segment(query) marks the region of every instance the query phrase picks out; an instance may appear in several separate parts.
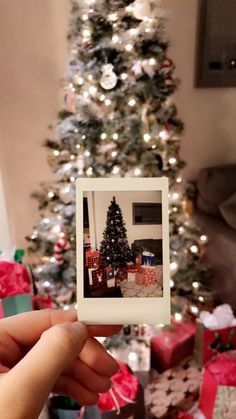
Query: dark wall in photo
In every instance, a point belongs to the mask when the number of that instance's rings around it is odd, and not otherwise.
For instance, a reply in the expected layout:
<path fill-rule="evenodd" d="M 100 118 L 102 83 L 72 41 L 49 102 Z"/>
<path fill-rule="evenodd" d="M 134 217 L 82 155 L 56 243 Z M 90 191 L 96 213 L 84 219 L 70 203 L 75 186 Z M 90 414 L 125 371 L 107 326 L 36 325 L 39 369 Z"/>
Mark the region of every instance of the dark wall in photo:
<path fill-rule="evenodd" d="M 136 225 L 148 225 L 152 224 L 154 225 L 158 224 L 162 224 L 162 205 L 159 203 L 133 203 L 133 224 Z"/>

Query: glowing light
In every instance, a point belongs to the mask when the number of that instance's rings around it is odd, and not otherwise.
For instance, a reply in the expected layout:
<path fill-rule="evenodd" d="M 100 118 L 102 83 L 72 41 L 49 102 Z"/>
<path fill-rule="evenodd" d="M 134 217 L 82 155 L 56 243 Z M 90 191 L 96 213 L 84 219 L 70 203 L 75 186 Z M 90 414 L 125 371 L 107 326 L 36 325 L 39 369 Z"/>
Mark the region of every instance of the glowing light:
<path fill-rule="evenodd" d="M 108 106 L 112 105 L 111 104 L 111 100 L 110 99 L 106 99 L 105 101 L 105 105 Z"/>
<path fill-rule="evenodd" d="M 95 95 L 97 92 L 97 88 L 95 86 L 91 86 L 89 89 L 89 91 L 91 95 Z"/>
<path fill-rule="evenodd" d="M 51 198 L 52 198 L 56 195 L 54 193 L 50 191 L 49 193 L 48 191 L 48 197 Z"/>
<path fill-rule="evenodd" d="M 78 304 L 75 304 L 75 308 L 77 311 L 78 307 Z"/>
<path fill-rule="evenodd" d="M 131 28 L 133 29 L 130 29 L 130 34 L 133 36 L 137 35 L 138 31 L 139 30 L 135 28 Z"/>
<path fill-rule="evenodd" d="M 91 74 L 88 75 L 88 80 L 91 81 L 93 80 L 93 75 Z"/>
<path fill-rule="evenodd" d="M 128 104 L 130 107 L 134 107 L 136 104 L 136 100 L 134 99 L 130 99 L 128 103 Z"/>
<path fill-rule="evenodd" d="M 105 100 L 105 95 L 102 94 L 99 99 L 101 102 Z"/>
<path fill-rule="evenodd" d="M 174 284 L 175 285 L 173 280 L 171 278 L 170 283 L 170 288 L 174 288 Z"/>
<path fill-rule="evenodd" d="M 86 157 L 89 157 L 91 154 L 87 149 L 84 153 Z"/>
<path fill-rule="evenodd" d="M 70 158 L 71 160 L 75 160 L 75 155 L 71 155 Z"/>
<path fill-rule="evenodd" d="M 115 166 L 112 171 L 113 174 L 115 175 L 119 173 L 120 169 L 118 166 Z"/>
<path fill-rule="evenodd" d="M 83 37 L 85 38 L 89 38 L 91 34 L 91 33 L 88 29 L 84 29 L 83 32 Z"/>
<path fill-rule="evenodd" d="M 76 149 L 80 149 L 81 145 L 80 147 L 80 144 L 76 144 Z"/>
<path fill-rule="evenodd" d="M 199 296 L 199 301 L 203 303 L 204 301 L 204 300 L 203 296 Z"/>
<path fill-rule="evenodd" d="M 86 172 L 88 176 L 91 176 L 93 173 L 93 169 L 94 168 L 90 167 L 86 170 L 88 171 Z"/>
<path fill-rule="evenodd" d="M 200 239 L 203 243 L 207 242 L 208 239 L 206 235 L 202 235 L 200 238 Z"/>
<path fill-rule="evenodd" d="M 60 152 L 57 150 L 56 149 L 53 153 L 55 157 L 56 155 L 56 157 L 60 155 Z"/>
<path fill-rule="evenodd" d="M 88 19 L 88 15 L 84 14 L 82 17 L 83 22 L 84 21 L 87 21 Z"/>
<path fill-rule="evenodd" d="M 63 310 L 68 311 L 69 310 L 69 306 L 67 305 L 66 304 L 63 308 Z"/>
<path fill-rule="evenodd" d="M 86 139 L 86 135 L 84 133 L 81 138 L 83 139 L 81 140 L 85 140 Z"/>
<path fill-rule="evenodd" d="M 199 289 L 200 284 L 198 284 L 200 283 L 196 281 L 192 283 L 193 288 L 195 289 Z"/>
<path fill-rule="evenodd" d="M 169 160 L 169 164 L 174 165 L 177 163 L 177 159 L 173 157 L 172 156 Z"/>
<path fill-rule="evenodd" d="M 173 271 L 177 270 L 178 266 L 179 265 L 175 262 L 173 262 L 170 264 L 170 268 L 172 272 Z"/>
<path fill-rule="evenodd" d="M 149 133 L 145 133 L 143 137 L 145 142 L 149 142 L 151 138 L 151 135 Z"/>
<path fill-rule="evenodd" d="M 44 289 L 45 288 L 49 288 L 51 285 L 52 284 L 48 281 L 45 281 L 43 284 Z"/>
<path fill-rule="evenodd" d="M 130 11 L 131 13 L 133 9 L 132 6 L 128 5 L 130 6 L 128 6 L 125 8 L 126 12 L 130 13 Z"/>
<path fill-rule="evenodd" d="M 72 166 L 72 164 L 70 163 L 68 163 L 64 165 L 64 169 L 67 171 L 71 170 Z"/>
<path fill-rule="evenodd" d="M 118 133 L 114 133 L 112 137 L 113 137 L 114 140 L 118 140 L 119 136 Z"/>
<path fill-rule="evenodd" d="M 192 245 L 190 248 L 190 250 L 193 254 L 197 254 L 199 251 L 198 247 L 196 245 Z"/>
<path fill-rule="evenodd" d="M 114 150 L 111 154 L 111 155 L 114 159 L 117 155 L 117 152 L 115 151 Z"/>
<path fill-rule="evenodd" d="M 156 63 L 156 59 L 155 58 L 151 58 L 150 60 L 149 58 L 149 64 L 151 65 L 155 65 Z"/>
<path fill-rule="evenodd" d="M 71 178 L 70 176 L 70 181 L 73 182 L 75 182 L 76 179 L 73 175 Z"/>
<path fill-rule="evenodd" d="M 179 196 L 179 193 L 175 193 L 177 192 L 173 193 L 173 194 L 172 196 L 174 200 L 178 200 Z"/>
<path fill-rule="evenodd" d="M 106 133 L 102 133 L 101 136 L 102 141 L 103 140 L 107 139 L 107 134 Z"/>
<path fill-rule="evenodd" d="M 178 208 L 177 207 L 173 207 L 173 212 L 178 212 Z"/>
<path fill-rule="evenodd" d="M 169 137 L 169 135 L 167 131 L 166 130 L 162 130 L 159 134 L 159 137 L 163 140 L 167 140 Z"/>
<path fill-rule="evenodd" d="M 49 224 L 50 222 L 51 221 L 47 218 L 46 218 L 43 220 L 45 224 Z"/>
<path fill-rule="evenodd" d="M 179 176 L 176 180 L 177 183 L 181 183 L 182 182 L 182 178 L 180 177 Z"/>
<path fill-rule="evenodd" d="M 108 14 L 108 19 L 112 21 L 116 21 L 118 18 L 118 17 L 117 13 L 113 13 L 109 15 Z"/>
<path fill-rule="evenodd" d="M 141 173 L 141 169 L 137 168 L 134 170 L 135 177 L 136 176 L 140 176 L 142 172 Z"/>
<path fill-rule="evenodd" d="M 124 80 L 126 80 L 128 77 L 127 73 L 122 73 L 121 75 L 121 79 Z"/>
<path fill-rule="evenodd" d="M 184 233 L 184 229 L 181 225 L 181 228 L 180 226 L 178 230 L 180 234 L 183 234 Z"/>
<path fill-rule="evenodd" d="M 190 309 L 193 314 L 197 315 L 199 312 L 199 311 L 198 307 L 194 306 L 191 306 Z"/>
<path fill-rule="evenodd" d="M 129 52 L 133 50 L 133 45 L 131 44 L 127 44 L 125 47 L 126 51 L 128 51 Z"/>
<path fill-rule="evenodd" d="M 83 96 L 86 100 L 89 96 L 89 93 L 86 91 L 83 92 Z"/>
<path fill-rule="evenodd" d="M 129 360 L 129 361 L 133 362 L 138 360 L 138 355 L 134 352 L 130 352 L 128 356 Z"/>
<path fill-rule="evenodd" d="M 65 233 L 61 232 L 59 235 L 59 237 L 64 238 L 65 237 Z"/>
<path fill-rule="evenodd" d="M 79 128 L 75 128 L 74 131 L 74 133 L 78 133 L 79 130 L 77 129 Z"/>
<path fill-rule="evenodd" d="M 152 145 L 152 149 L 156 149 L 158 147 L 156 145 Z"/>
<path fill-rule="evenodd" d="M 182 320 L 182 314 L 179 313 L 175 313 L 175 317 L 174 315 L 176 321 L 179 322 L 183 321 Z"/>
<path fill-rule="evenodd" d="M 51 263 L 55 263 L 56 262 L 56 258 L 55 257 L 51 257 L 50 260 Z"/>
<path fill-rule="evenodd" d="M 117 44 L 120 40 L 119 36 L 117 35 L 113 35 L 112 40 L 113 43 Z"/>
<path fill-rule="evenodd" d="M 61 226 L 59 225 L 57 225 L 53 227 L 51 231 L 53 232 L 51 233 L 58 234 L 61 232 Z"/>

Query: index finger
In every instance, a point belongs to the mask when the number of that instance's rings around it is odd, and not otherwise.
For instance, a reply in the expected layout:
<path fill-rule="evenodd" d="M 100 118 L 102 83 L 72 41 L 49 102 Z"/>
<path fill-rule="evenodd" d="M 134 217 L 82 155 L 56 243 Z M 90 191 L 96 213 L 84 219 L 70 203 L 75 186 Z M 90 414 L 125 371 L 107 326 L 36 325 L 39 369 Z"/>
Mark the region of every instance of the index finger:
<path fill-rule="evenodd" d="M 60 323 L 77 321 L 77 312 L 74 310 L 43 310 L 39 311 L 33 311 L 2 319 L 0 326 L 0 334 L 6 334 L 7 338 L 11 338 L 18 342 L 19 344 L 28 346 L 36 343 L 44 331 L 55 325 Z M 118 332 L 120 328 L 116 326 L 90 326 L 90 336 L 109 336 Z"/>

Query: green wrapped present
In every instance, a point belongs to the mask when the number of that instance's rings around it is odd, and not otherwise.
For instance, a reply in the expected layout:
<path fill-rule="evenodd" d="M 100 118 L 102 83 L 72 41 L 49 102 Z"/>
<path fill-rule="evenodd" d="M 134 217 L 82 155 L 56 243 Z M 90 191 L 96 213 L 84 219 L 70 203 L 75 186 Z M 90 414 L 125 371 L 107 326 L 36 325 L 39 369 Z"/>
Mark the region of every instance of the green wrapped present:
<path fill-rule="evenodd" d="M 31 294 L 18 294 L 20 295 L 16 295 L 8 297 L 2 299 L 2 305 L 3 315 L 4 317 L 8 317 L 21 313 L 25 312 L 32 311 L 32 307 Z"/>

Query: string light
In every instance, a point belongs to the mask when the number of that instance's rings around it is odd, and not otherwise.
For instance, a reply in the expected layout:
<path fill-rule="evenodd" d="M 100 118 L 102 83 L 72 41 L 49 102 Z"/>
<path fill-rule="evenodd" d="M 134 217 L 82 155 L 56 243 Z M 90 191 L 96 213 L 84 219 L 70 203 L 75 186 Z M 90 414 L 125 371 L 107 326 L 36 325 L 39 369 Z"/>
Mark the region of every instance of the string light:
<path fill-rule="evenodd" d="M 130 34 L 133 36 L 137 35 L 138 31 L 139 30 L 135 28 L 131 28 L 130 30 Z"/>
<path fill-rule="evenodd" d="M 84 133 L 81 138 L 83 139 L 81 140 L 85 140 L 86 139 L 86 135 Z"/>
<path fill-rule="evenodd" d="M 89 91 L 91 95 L 95 95 L 97 92 L 97 88 L 95 86 L 91 86 L 89 89 Z"/>
<path fill-rule="evenodd" d="M 86 170 L 88 171 L 86 172 L 88 176 L 91 176 L 93 173 L 93 169 L 94 168 L 90 167 Z"/>
<path fill-rule="evenodd" d="M 101 102 L 105 100 L 105 96 L 106 95 L 102 94 L 99 99 Z"/>
<path fill-rule="evenodd" d="M 197 254 L 199 250 L 197 246 L 196 245 L 192 245 L 190 248 L 190 250 L 193 254 Z"/>
<path fill-rule="evenodd" d="M 169 135 L 167 131 L 166 130 L 162 130 L 159 134 L 159 137 L 163 140 L 167 140 L 169 137 Z"/>
<path fill-rule="evenodd" d="M 170 268 L 172 272 L 173 271 L 177 270 L 178 266 L 177 262 L 173 262 L 170 264 Z"/>
<path fill-rule="evenodd" d="M 115 151 L 114 150 L 111 154 L 111 155 L 114 159 L 117 155 L 117 152 Z"/>
<path fill-rule="evenodd" d="M 45 288 L 49 288 L 51 285 L 52 284 L 48 281 L 45 281 L 43 284 L 44 289 Z"/>
<path fill-rule="evenodd" d="M 117 35 L 113 35 L 112 40 L 113 43 L 117 44 L 120 40 L 119 36 Z"/>
<path fill-rule="evenodd" d="M 67 305 L 66 304 L 63 308 L 64 311 L 68 311 L 69 310 L 69 306 Z"/>
<path fill-rule="evenodd" d="M 174 165 L 177 163 L 177 159 L 173 157 L 172 156 L 169 160 L 169 164 Z"/>
<path fill-rule="evenodd" d="M 112 171 L 113 174 L 115 175 L 119 173 L 120 169 L 118 166 L 115 166 Z"/>
<path fill-rule="evenodd" d="M 193 314 L 197 315 L 199 312 L 199 311 L 198 307 L 194 306 L 191 306 L 190 309 Z"/>
<path fill-rule="evenodd" d="M 175 285 L 173 280 L 171 278 L 170 281 L 170 288 L 174 288 L 174 284 Z"/>
<path fill-rule="evenodd" d="M 70 158 L 71 160 L 75 160 L 75 155 L 71 155 Z"/>
<path fill-rule="evenodd" d="M 93 80 L 93 75 L 91 74 L 88 75 L 88 80 L 91 81 Z"/>
<path fill-rule="evenodd" d="M 182 178 L 180 177 L 179 176 L 176 180 L 177 183 L 181 183 L 182 182 Z"/>
<path fill-rule="evenodd" d="M 59 235 L 59 237 L 64 238 L 65 237 L 65 233 L 63 232 L 62 231 Z"/>
<path fill-rule="evenodd" d="M 80 149 L 81 145 L 80 147 L 80 144 L 76 144 L 76 149 Z"/>
<path fill-rule="evenodd" d="M 55 257 L 51 257 L 50 260 L 51 263 L 55 263 L 56 262 L 56 258 Z"/>
<path fill-rule="evenodd" d="M 43 220 L 45 224 L 49 224 L 50 222 L 51 221 L 47 218 L 46 218 Z"/>
<path fill-rule="evenodd" d="M 180 322 L 181 322 L 182 318 L 182 314 L 178 313 L 175 313 L 175 321 Z"/>
<path fill-rule="evenodd" d="M 82 17 L 83 22 L 84 21 L 87 21 L 88 19 L 88 15 L 84 14 Z"/>
<path fill-rule="evenodd" d="M 73 182 L 75 182 L 76 179 L 73 175 L 71 178 L 70 176 L 70 181 Z"/>
<path fill-rule="evenodd" d="M 145 133 L 143 137 L 145 142 L 149 142 L 151 138 L 150 134 L 146 133 Z"/>
<path fill-rule="evenodd" d="M 92 154 L 87 150 L 86 149 L 85 153 L 84 153 L 86 157 L 88 157 Z"/>
<path fill-rule="evenodd" d="M 106 99 L 105 101 L 105 105 L 108 106 L 112 105 L 111 104 L 111 100 L 110 99 Z"/>
<path fill-rule="evenodd" d="M 204 301 L 204 297 L 203 296 L 199 296 L 199 300 L 202 304 Z"/>
<path fill-rule="evenodd" d="M 131 44 L 127 44 L 125 47 L 126 51 L 128 51 L 129 52 L 133 50 L 133 45 Z"/>
<path fill-rule="evenodd" d="M 86 91 L 84 91 L 83 95 L 84 99 L 87 99 L 89 97 L 89 93 Z"/>
<path fill-rule="evenodd" d="M 178 200 L 179 196 L 179 193 L 175 192 L 175 194 L 174 192 L 172 196 L 174 200 Z"/>
<path fill-rule="evenodd" d="M 192 283 L 193 288 L 195 289 L 199 289 L 200 286 L 199 282 L 196 281 Z"/>
<path fill-rule="evenodd" d="M 91 34 L 90 30 L 86 29 L 84 29 L 83 32 L 83 37 L 85 38 L 89 38 Z"/>
<path fill-rule="evenodd" d="M 53 227 L 51 231 L 53 232 L 51 233 L 58 234 L 61 232 L 61 226 L 59 225 L 57 225 Z"/>
<path fill-rule="evenodd" d="M 75 128 L 74 131 L 74 133 L 78 133 L 79 130 L 77 129 L 79 128 Z"/>
<path fill-rule="evenodd" d="M 130 6 L 128 6 L 125 8 L 126 12 L 130 13 L 130 11 L 131 13 L 133 9 L 132 6 L 128 5 Z"/>
<path fill-rule="evenodd" d="M 102 133 L 101 136 L 102 141 L 103 140 L 107 139 L 107 134 L 106 133 Z"/>
<path fill-rule="evenodd" d="M 206 235 L 202 235 L 200 238 L 200 239 L 203 243 L 207 242 L 208 239 Z"/>
<path fill-rule="evenodd" d="M 113 137 L 114 140 L 118 140 L 119 136 L 118 133 L 114 133 L 112 137 Z"/>
<path fill-rule="evenodd" d="M 156 150 L 155 149 L 158 147 L 156 145 L 152 145 L 152 149 Z"/>
<path fill-rule="evenodd" d="M 136 104 L 136 100 L 134 99 L 130 99 L 128 103 L 128 104 L 130 107 L 134 107 Z"/>
<path fill-rule="evenodd" d="M 117 13 L 113 13 L 109 15 L 108 14 L 108 19 L 112 21 L 116 21 L 118 18 L 118 17 Z"/>
<path fill-rule="evenodd" d="M 151 65 L 155 65 L 156 63 L 156 59 L 155 58 L 151 58 L 150 60 L 149 58 L 149 64 Z"/>
<path fill-rule="evenodd" d="M 134 170 L 135 177 L 136 176 L 140 176 L 141 174 L 141 169 L 137 168 Z"/>
<path fill-rule="evenodd" d="M 56 157 L 60 155 L 60 152 L 58 150 L 54 150 L 53 154 L 55 155 L 53 156 L 57 156 Z"/>
<path fill-rule="evenodd" d="M 48 191 L 48 196 L 49 198 L 53 198 L 55 195 L 51 190 L 49 193 Z"/>
<path fill-rule="evenodd" d="M 128 76 L 126 73 L 122 73 L 121 75 L 121 79 L 124 80 L 125 80 L 129 77 Z"/>

